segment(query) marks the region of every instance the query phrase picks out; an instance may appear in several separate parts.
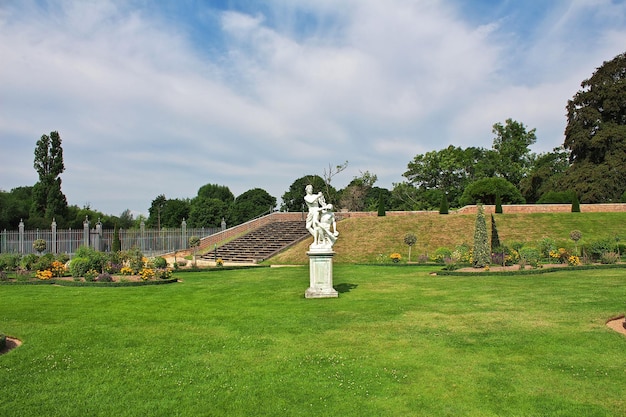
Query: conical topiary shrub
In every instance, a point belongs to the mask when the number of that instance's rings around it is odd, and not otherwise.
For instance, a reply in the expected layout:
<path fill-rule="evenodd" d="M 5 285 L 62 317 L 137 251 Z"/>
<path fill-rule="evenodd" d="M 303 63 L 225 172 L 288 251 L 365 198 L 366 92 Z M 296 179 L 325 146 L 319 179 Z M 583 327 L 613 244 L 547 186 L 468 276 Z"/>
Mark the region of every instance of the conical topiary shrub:
<path fill-rule="evenodd" d="M 476 207 L 478 208 L 475 225 L 474 239 L 473 258 L 473 266 L 476 268 L 481 268 L 490 264 L 490 251 L 486 223 L 483 206 L 479 203 Z"/>

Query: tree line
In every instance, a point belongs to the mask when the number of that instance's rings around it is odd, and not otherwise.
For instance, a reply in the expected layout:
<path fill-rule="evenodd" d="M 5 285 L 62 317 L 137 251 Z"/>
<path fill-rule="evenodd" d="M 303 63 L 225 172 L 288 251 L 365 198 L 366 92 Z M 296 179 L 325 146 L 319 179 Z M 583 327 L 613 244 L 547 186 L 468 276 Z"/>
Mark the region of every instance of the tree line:
<path fill-rule="evenodd" d="M 326 194 L 327 201 L 339 209 L 354 211 L 401 210 L 430 210 L 442 207 L 458 207 L 479 202 L 493 205 L 497 199 L 503 203 L 571 203 L 575 200 L 586 203 L 598 203 L 626 201 L 626 52 L 599 66 L 590 78 L 581 82 L 581 88 L 567 104 L 567 121 L 564 144 L 549 152 L 534 154 L 530 147 L 537 142 L 536 131 L 511 118 L 492 126 L 493 140 L 491 149 L 476 147 L 461 148 L 451 145 L 446 148 L 416 155 L 407 165 L 403 181 L 394 184 L 391 190 L 375 186 L 378 176 L 367 171 L 352 179 L 346 187 L 338 190 L 331 183 L 334 176 L 346 168 L 348 162 L 325 170 L 323 175 L 311 174 L 296 179 L 282 196 L 281 211 L 304 211 L 302 200 L 305 186 L 309 184 Z M 125 228 L 137 227 L 142 220 L 149 227 L 179 227 L 185 218 L 189 227 L 219 227 L 224 220 L 230 227 L 276 209 L 277 199 L 261 188 L 253 188 L 236 197 L 226 185 L 206 184 L 199 189 L 195 197 L 184 199 L 168 199 L 162 193 L 151 202 L 148 218 L 134 218 L 128 209 L 118 216 L 108 215 L 86 207 L 70 206 L 62 192 L 60 175 L 65 171 L 60 135 L 56 131 L 41 137 L 36 143 L 34 165 L 40 180 L 33 186 L 18 187 L 8 192 L 0 190 L 0 229 L 15 229 L 22 218 L 27 228 L 49 228 L 53 217 L 61 228 L 81 228 L 85 218 L 100 219 L 106 228 L 120 227 Z"/>

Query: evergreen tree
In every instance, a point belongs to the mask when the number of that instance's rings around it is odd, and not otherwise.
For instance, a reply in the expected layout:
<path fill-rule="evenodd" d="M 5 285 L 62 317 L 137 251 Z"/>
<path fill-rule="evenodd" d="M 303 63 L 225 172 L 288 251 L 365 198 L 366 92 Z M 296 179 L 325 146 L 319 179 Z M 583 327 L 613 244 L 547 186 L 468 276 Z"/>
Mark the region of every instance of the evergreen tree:
<path fill-rule="evenodd" d="M 501 214 L 503 213 L 502 204 L 502 200 L 500 196 L 500 195 L 499 191 L 496 195 L 495 206 L 495 211 L 497 214 Z"/>
<path fill-rule="evenodd" d="M 481 268 L 487 266 L 490 262 L 490 251 L 486 223 L 483 206 L 480 203 L 477 207 L 477 213 L 475 225 L 473 259 L 473 266 L 476 268 Z"/>
<path fill-rule="evenodd" d="M 495 250 L 501 246 L 498 233 L 495 219 L 492 213 L 491 218 L 491 246 L 492 250 Z"/>
<path fill-rule="evenodd" d="M 573 197 L 571 209 L 571 212 L 575 213 L 579 213 L 580 211 L 580 205 L 578 197 L 576 193 L 573 193 Z"/>
<path fill-rule="evenodd" d="M 119 231 L 116 224 L 114 228 L 114 231 L 112 243 L 112 249 L 111 247 L 112 252 L 119 252 L 121 249 L 121 242 L 119 234 Z"/>
<path fill-rule="evenodd" d="M 383 192 L 379 193 L 378 208 L 378 215 L 379 217 L 386 216 L 385 207 L 385 203 L 383 193 L 381 193 Z"/>
<path fill-rule="evenodd" d="M 439 214 L 447 214 L 449 213 L 448 200 L 447 196 L 444 192 L 442 195 L 442 197 L 439 212 Z"/>

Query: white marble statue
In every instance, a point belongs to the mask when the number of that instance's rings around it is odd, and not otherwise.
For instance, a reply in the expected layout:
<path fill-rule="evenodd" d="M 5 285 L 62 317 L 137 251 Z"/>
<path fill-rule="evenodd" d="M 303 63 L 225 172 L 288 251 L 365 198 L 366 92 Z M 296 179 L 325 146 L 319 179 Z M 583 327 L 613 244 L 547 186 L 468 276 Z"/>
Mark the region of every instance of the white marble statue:
<path fill-rule="evenodd" d="M 304 198 L 308 208 L 308 212 L 306 220 L 306 227 L 314 238 L 311 249 L 331 249 L 338 237 L 338 233 L 332 204 L 326 204 L 323 193 L 313 194 L 313 188 L 310 184 L 305 187 L 306 194 Z"/>

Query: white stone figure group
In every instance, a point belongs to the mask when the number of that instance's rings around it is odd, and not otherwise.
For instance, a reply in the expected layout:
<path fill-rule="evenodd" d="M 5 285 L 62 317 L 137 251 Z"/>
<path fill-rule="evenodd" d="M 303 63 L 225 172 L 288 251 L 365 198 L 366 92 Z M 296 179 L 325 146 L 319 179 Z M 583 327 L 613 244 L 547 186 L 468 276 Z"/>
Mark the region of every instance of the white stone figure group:
<path fill-rule="evenodd" d="M 305 187 L 306 194 L 304 198 L 308 208 L 308 212 L 306 220 L 306 227 L 314 238 L 311 249 L 331 249 L 336 241 L 339 234 L 336 227 L 336 222 L 332 204 L 326 204 L 322 191 L 317 194 L 313 194 L 313 188 L 310 184 Z"/>

